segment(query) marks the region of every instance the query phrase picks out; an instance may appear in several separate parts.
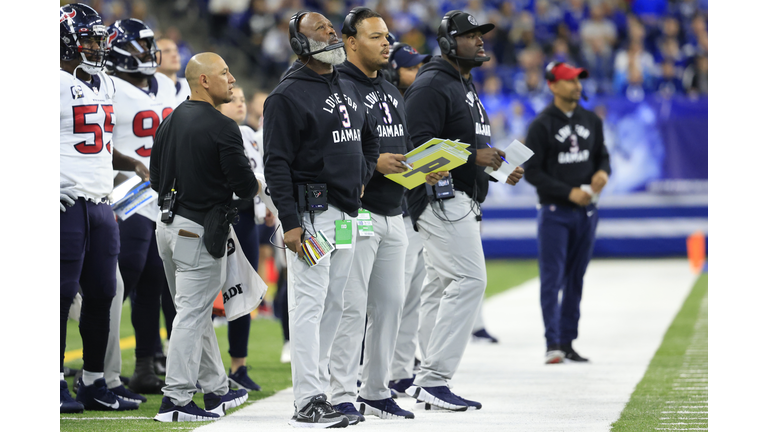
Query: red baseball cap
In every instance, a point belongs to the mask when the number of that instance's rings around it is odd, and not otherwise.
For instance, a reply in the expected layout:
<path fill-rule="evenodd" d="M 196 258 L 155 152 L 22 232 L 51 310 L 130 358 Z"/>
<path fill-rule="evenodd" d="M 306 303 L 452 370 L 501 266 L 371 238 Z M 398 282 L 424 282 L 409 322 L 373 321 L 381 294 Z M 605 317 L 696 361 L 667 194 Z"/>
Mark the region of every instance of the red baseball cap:
<path fill-rule="evenodd" d="M 586 69 L 573 67 L 572 65 L 565 63 L 551 63 L 546 67 L 547 77 L 547 81 L 551 82 L 555 82 L 558 80 L 570 80 L 576 77 L 582 79 L 588 77 L 589 73 Z"/>

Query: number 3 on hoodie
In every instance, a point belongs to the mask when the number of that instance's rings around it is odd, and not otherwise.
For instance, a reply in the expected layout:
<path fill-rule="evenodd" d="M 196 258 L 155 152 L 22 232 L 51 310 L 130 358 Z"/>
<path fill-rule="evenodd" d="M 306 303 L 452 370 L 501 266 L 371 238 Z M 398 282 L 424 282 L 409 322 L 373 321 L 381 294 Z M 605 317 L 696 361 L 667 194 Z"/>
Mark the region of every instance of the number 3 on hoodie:
<path fill-rule="evenodd" d="M 341 104 L 339 104 L 339 111 L 343 114 L 343 118 L 342 125 L 346 128 L 350 128 L 351 126 L 350 118 L 349 117 L 346 106 Z"/>

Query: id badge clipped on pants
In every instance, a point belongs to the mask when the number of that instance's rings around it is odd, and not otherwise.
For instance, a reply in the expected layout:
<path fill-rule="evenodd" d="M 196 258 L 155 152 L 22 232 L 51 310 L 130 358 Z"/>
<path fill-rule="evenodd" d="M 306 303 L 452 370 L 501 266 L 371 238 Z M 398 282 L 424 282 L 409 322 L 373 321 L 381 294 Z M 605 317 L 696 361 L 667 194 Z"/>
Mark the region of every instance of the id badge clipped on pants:
<path fill-rule="evenodd" d="M 358 235 L 365 237 L 374 235 L 374 231 L 372 219 L 370 211 L 360 209 L 358 210 L 357 223 Z"/>
<path fill-rule="evenodd" d="M 353 224 L 354 220 L 336 220 L 335 223 L 335 245 L 336 249 L 352 249 Z"/>

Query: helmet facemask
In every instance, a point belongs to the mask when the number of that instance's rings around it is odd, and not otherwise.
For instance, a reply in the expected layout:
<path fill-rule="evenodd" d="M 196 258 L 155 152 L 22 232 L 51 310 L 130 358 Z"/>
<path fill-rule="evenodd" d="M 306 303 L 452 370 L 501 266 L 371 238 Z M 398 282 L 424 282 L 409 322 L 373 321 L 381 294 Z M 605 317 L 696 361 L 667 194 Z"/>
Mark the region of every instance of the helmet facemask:
<path fill-rule="evenodd" d="M 103 70 L 108 52 L 106 27 L 102 25 L 95 25 L 88 29 L 80 29 L 78 34 L 74 37 L 81 60 L 79 67 L 92 76 Z"/>
<path fill-rule="evenodd" d="M 111 49 L 110 68 L 118 72 L 131 73 L 139 73 L 143 75 L 150 76 L 156 72 L 157 68 L 161 62 L 161 52 L 156 45 L 153 32 L 148 29 L 140 31 L 141 38 L 137 40 L 131 40 L 118 44 L 112 44 Z"/>

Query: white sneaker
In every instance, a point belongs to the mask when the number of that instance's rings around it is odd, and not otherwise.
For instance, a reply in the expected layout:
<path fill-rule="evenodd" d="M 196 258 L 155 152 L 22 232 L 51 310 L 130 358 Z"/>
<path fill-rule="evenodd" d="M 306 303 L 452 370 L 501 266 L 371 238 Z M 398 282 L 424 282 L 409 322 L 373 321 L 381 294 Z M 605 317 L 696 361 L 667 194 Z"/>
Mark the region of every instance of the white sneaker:
<path fill-rule="evenodd" d="M 281 364 L 282 363 L 290 363 L 291 359 L 291 356 L 290 341 L 285 341 L 283 347 L 280 359 Z"/>
<path fill-rule="evenodd" d="M 562 350 L 551 350 L 546 352 L 545 357 L 545 364 L 558 364 L 564 362 L 565 354 Z"/>

